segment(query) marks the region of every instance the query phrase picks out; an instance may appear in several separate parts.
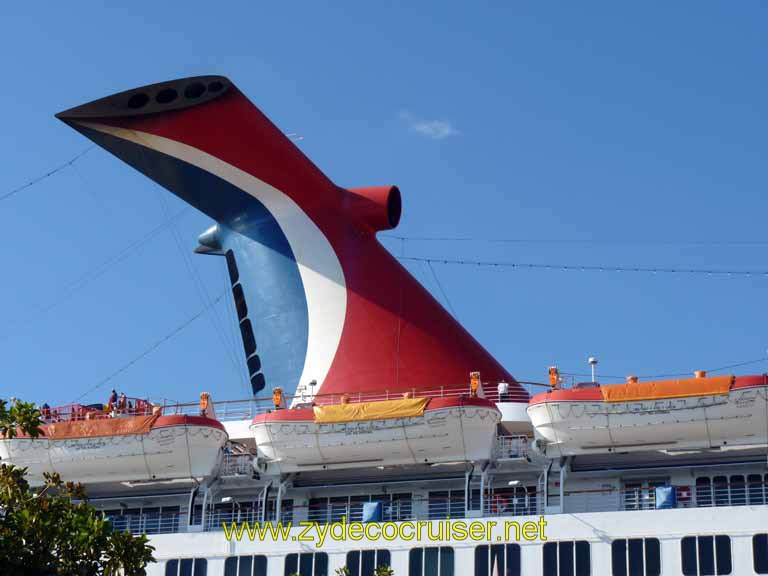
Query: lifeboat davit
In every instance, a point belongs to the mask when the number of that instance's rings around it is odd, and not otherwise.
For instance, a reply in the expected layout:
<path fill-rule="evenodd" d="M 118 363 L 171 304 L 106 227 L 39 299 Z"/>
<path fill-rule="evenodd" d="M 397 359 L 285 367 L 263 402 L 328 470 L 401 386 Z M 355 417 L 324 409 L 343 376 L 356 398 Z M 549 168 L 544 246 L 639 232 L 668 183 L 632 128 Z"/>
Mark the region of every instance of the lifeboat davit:
<path fill-rule="evenodd" d="M 732 376 L 700 377 L 677 380 L 638 382 L 634 381 L 618 385 L 583 385 L 570 389 L 557 389 L 532 397 L 527 410 L 535 430 L 536 445 L 549 457 L 616 452 L 659 450 L 719 449 L 765 445 L 768 441 L 768 375 L 733 377 Z"/>
<path fill-rule="evenodd" d="M 468 393 L 453 396 L 410 398 L 364 402 L 347 402 L 343 399 L 337 404 L 324 404 L 271 411 L 255 417 L 250 427 L 256 442 L 260 458 L 276 473 L 359 467 L 448 463 L 489 460 L 492 454 L 496 426 L 500 419 L 500 412 L 492 401 Z"/>
<path fill-rule="evenodd" d="M 32 485 L 42 484 L 44 473 L 59 473 L 63 480 L 86 484 L 110 482 L 137 482 L 209 477 L 216 471 L 221 459 L 222 449 L 228 438 L 224 425 L 201 410 L 202 415 L 163 414 L 163 409 L 140 400 L 131 404 L 131 408 L 123 410 L 116 409 L 108 413 L 79 405 L 45 410 L 41 436 L 35 439 L 22 435 L 9 439 L 0 439 L 0 462 L 27 468 L 27 479 Z"/>

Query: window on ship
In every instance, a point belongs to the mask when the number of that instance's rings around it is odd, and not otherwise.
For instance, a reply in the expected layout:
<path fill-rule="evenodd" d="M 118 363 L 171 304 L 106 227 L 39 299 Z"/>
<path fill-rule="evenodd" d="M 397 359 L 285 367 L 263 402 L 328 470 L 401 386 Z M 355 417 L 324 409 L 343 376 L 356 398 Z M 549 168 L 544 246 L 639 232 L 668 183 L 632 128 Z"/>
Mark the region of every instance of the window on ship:
<path fill-rule="evenodd" d="M 497 488 L 485 500 L 485 512 L 495 515 L 537 515 L 537 491 L 536 486 L 516 486 Z M 479 489 L 473 492 L 473 500 L 479 500 Z M 477 507 L 472 509 L 479 509 L 479 503 Z"/>
<path fill-rule="evenodd" d="M 768 574 L 768 534 L 758 534 L 753 537 L 752 545 L 753 547 L 753 566 L 756 574 Z"/>
<path fill-rule="evenodd" d="M 346 558 L 346 567 L 348 568 L 350 576 L 373 576 L 377 567 L 382 566 L 391 566 L 391 558 L 390 551 L 385 549 L 377 550 L 366 550 L 348 551 Z"/>
<path fill-rule="evenodd" d="M 449 516 L 453 519 L 465 518 L 465 491 L 463 490 L 437 491 L 431 491 L 428 495 L 428 516 L 430 520 L 435 519 L 444 519 Z M 478 495 L 478 509 L 479 507 L 479 493 Z"/>
<path fill-rule="evenodd" d="M 731 546 L 730 537 L 726 535 L 718 535 L 714 536 L 692 536 L 684 537 L 681 542 L 681 551 L 683 574 L 687 576 L 712 575 L 717 576 L 731 574 L 732 569 Z"/>
<path fill-rule="evenodd" d="M 591 576 L 590 544 L 586 541 L 563 541 L 559 542 L 547 542 L 543 547 L 543 576 Z"/>
<path fill-rule="evenodd" d="M 408 576 L 454 576 L 454 550 L 450 547 L 426 547 L 411 549 L 409 553 L 409 567 Z"/>
<path fill-rule="evenodd" d="M 637 539 L 624 539 L 614 540 L 611 545 L 612 563 L 612 576 L 660 576 L 661 571 L 660 542 L 655 538 L 639 538 Z"/>
<path fill-rule="evenodd" d="M 768 492 L 766 488 L 768 481 L 768 476 L 757 473 L 747 474 L 735 474 L 730 476 L 720 475 L 711 477 L 707 476 L 696 477 L 695 494 L 697 507 L 755 505 L 762 505 L 768 502 Z"/>
<path fill-rule="evenodd" d="M 521 557 L 520 546 L 517 544 L 496 544 L 492 545 L 480 545 L 475 548 L 475 563 L 474 576 L 521 576 Z"/>
<path fill-rule="evenodd" d="M 308 521 L 323 523 L 341 521 L 341 517 L 346 517 L 348 522 L 358 522 L 362 520 L 363 504 L 367 502 L 378 501 L 383 502 L 383 521 L 401 521 L 411 519 L 412 515 L 412 493 L 398 493 L 394 494 L 382 494 L 313 498 L 309 499 L 308 514 Z"/>
<path fill-rule="evenodd" d="M 106 518 L 111 521 L 114 530 L 121 532 L 127 530 L 135 534 L 145 533 L 150 534 L 179 532 L 180 506 L 164 506 L 162 507 L 149 507 L 106 510 L 103 512 Z"/>
<path fill-rule="evenodd" d="M 261 522 L 261 515 L 262 501 L 258 499 L 251 501 L 241 501 L 225 503 L 218 503 L 208 508 L 206 519 L 206 530 L 222 530 L 222 523 L 241 522 Z M 293 519 L 293 501 L 289 499 L 284 499 L 281 506 L 281 521 L 290 523 Z M 265 521 L 276 521 L 276 499 L 268 499 Z M 202 520 L 202 505 L 195 505 L 193 517 L 193 524 L 200 524 Z"/>
<path fill-rule="evenodd" d="M 207 576 L 207 560 L 199 558 L 184 558 L 178 559 L 168 560 L 165 565 L 165 576 Z"/>
<path fill-rule="evenodd" d="M 696 479 L 695 497 L 697 506 L 702 507 L 708 507 L 712 505 L 712 490 L 710 477 L 700 477 Z"/>
<path fill-rule="evenodd" d="M 768 475 L 765 476 L 765 480 L 760 474 L 749 474 L 747 477 L 747 487 L 748 501 L 750 505 L 761 505 L 768 502 L 768 498 L 766 498 L 766 485 L 768 485 Z"/>
<path fill-rule="evenodd" d="M 285 558 L 285 563 L 284 576 L 292 576 L 295 574 L 302 576 L 328 576 L 328 554 L 321 552 L 314 553 L 288 554 Z"/>
<path fill-rule="evenodd" d="M 486 495 L 484 501 L 484 513 L 494 515 L 535 515 L 538 508 L 536 486 L 499 487 Z M 429 519 L 444 519 L 449 516 L 453 519 L 465 518 L 465 490 L 429 491 L 428 500 L 428 509 Z M 480 489 L 474 489 L 471 493 L 471 497 L 468 508 L 474 510 L 480 510 Z"/>
<path fill-rule="evenodd" d="M 656 487 L 669 485 L 669 478 L 655 478 L 657 479 L 637 480 L 626 480 L 624 483 L 623 497 L 625 510 L 639 510 L 654 509 L 656 506 Z"/>
<path fill-rule="evenodd" d="M 263 555 L 241 555 L 228 557 L 225 561 L 224 570 L 224 576 L 267 576 L 267 557 Z"/>
<path fill-rule="evenodd" d="M 727 476 L 715 476 L 713 479 L 714 502 L 715 506 L 729 506 L 729 485 Z"/>

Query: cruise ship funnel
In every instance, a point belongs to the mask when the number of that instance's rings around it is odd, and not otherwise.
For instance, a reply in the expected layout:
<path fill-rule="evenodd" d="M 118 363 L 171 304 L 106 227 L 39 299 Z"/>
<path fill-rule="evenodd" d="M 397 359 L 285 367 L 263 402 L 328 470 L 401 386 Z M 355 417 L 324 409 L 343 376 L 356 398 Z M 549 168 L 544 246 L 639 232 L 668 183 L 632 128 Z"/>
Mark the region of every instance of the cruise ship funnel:
<path fill-rule="evenodd" d="M 432 297 L 376 239 L 376 231 L 393 228 L 400 222 L 401 192 L 394 186 L 348 189 L 333 184 L 227 77 L 203 76 L 155 84 L 119 93 L 61 112 L 57 117 L 217 222 L 216 232 L 205 236 L 199 252 L 226 256 L 253 392 L 279 387 L 289 393 L 296 389 L 309 395 L 349 392 L 378 393 L 458 387 L 468 382 L 469 372 L 480 371 L 484 382 L 508 381 L 513 399 L 525 402 L 528 396 L 507 371 Z"/>

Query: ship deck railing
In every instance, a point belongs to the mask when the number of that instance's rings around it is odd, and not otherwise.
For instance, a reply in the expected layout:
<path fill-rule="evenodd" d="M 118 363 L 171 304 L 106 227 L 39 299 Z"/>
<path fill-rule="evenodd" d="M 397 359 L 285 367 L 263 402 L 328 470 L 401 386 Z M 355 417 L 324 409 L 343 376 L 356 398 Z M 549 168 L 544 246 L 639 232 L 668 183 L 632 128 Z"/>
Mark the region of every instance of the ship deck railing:
<path fill-rule="evenodd" d="M 529 455 L 531 438 L 525 435 L 503 435 L 496 437 L 494 456 L 497 460 L 524 458 Z"/>
<path fill-rule="evenodd" d="M 524 435 L 508 435 L 496 437 L 494 452 L 494 457 L 498 460 L 525 458 L 529 454 L 531 438 Z M 225 453 L 222 462 L 219 474 L 222 476 L 239 476 L 243 475 L 250 476 L 253 474 L 253 460 L 255 456 L 249 453 Z"/>
<path fill-rule="evenodd" d="M 320 405 L 371 402 L 411 398 L 449 398 L 469 397 L 473 395 L 469 385 L 456 385 L 454 386 L 437 386 L 423 389 L 413 388 L 409 390 L 362 392 L 350 392 L 329 394 L 282 396 L 284 407 L 309 407 L 315 404 Z M 210 415 L 221 421 L 248 420 L 258 415 L 275 410 L 274 396 L 265 396 L 238 400 L 214 400 L 213 404 L 214 408 Z M 529 395 L 524 389 L 512 390 L 500 398 L 495 384 L 485 384 L 481 397 L 494 402 L 508 402 L 527 403 Z M 201 412 L 199 402 L 176 402 L 165 400 L 161 406 L 163 414 L 197 415 Z"/>
<path fill-rule="evenodd" d="M 112 404 L 84 404 L 76 403 L 52 407 L 44 407 L 40 409 L 42 422 L 46 424 L 63 422 L 105 419 L 124 416 L 148 416 L 159 412 L 160 408 L 146 399 L 125 397 L 125 399 Z"/>
<path fill-rule="evenodd" d="M 201 415 L 200 402 L 178 402 L 165 399 L 157 402 L 144 398 L 128 397 L 124 400 L 119 399 L 117 403 L 72 404 L 41 409 L 44 423 L 49 423 L 131 416 L 151 415 L 159 412 L 164 415 Z M 283 395 L 283 406 L 310 406 L 314 404 L 330 404 L 372 402 L 408 398 L 467 397 L 475 395 L 468 384 L 434 386 L 393 391 L 388 390 L 367 392 L 355 391 L 330 394 L 300 394 L 293 396 Z M 214 409 L 207 411 L 208 415 L 222 421 L 246 420 L 275 409 L 274 396 L 265 396 L 236 400 L 219 400 L 213 403 Z M 498 382 L 484 382 L 480 396 L 494 402 L 527 403 L 534 387 L 545 385 L 529 382 L 510 384 L 509 392 L 500 396 L 498 392 Z"/>
<path fill-rule="evenodd" d="M 253 467 L 253 462 L 254 456 L 248 453 L 240 454 L 224 453 L 219 473 L 222 477 L 239 476 L 252 476 L 254 472 Z"/>
<path fill-rule="evenodd" d="M 464 499 L 450 492 L 446 496 L 429 498 L 416 496 L 399 500 L 384 501 L 382 521 L 442 520 L 448 517 L 455 520 L 478 517 L 504 517 L 533 516 L 552 512 L 544 507 L 543 494 L 531 486 L 498 491 L 486 498 L 481 512 L 479 494 L 473 494 L 468 508 Z M 263 523 L 275 521 L 275 500 L 268 501 L 266 515 L 262 515 L 260 503 L 253 499 L 239 499 L 235 501 L 215 505 L 206 512 L 204 525 L 201 505 L 195 507 L 190 526 L 188 512 L 177 507 L 167 508 L 156 507 L 137 510 L 109 510 L 104 513 L 112 521 L 114 530 L 153 534 L 198 531 L 219 531 L 235 522 Z M 716 486 L 700 486 L 698 490 L 687 486 L 675 486 L 678 494 L 683 493 L 676 503 L 675 508 L 689 508 L 768 505 L 768 476 L 761 476 L 761 481 L 720 483 Z M 566 491 L 564 513 L 657 510 L 654 490 L 650 488 L 620 489 L 590 489 Z M 365 500 L 355 500 L 353 496 L 347 504 L 331 501 L 318 505 L 294 505 L 292 500 L 284 500 L 281 513 L 281 522 L 298 522 L 299 518 L 321 524 L 339 522 L 345 517 L 347 522 L 362 522 L 362 506 Z M 550 495 L 550 504 L 558 499 Z"/>

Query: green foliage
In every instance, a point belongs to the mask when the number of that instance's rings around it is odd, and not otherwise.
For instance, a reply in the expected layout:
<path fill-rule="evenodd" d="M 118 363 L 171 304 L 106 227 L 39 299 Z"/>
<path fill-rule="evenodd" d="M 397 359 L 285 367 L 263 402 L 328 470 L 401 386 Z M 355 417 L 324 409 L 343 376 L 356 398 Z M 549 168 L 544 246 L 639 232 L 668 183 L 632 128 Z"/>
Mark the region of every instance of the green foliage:
<path fill-rule="evenodd" d="M 58 475 L 46 475 L 44 487 L 32 491 L 25 477 L 26 469 L 3 464 L 0 468 L 0 574 L 7 576 L 38 574 L 49 576 L 57 575 L 108 576 L 142 576 L 147 563 L 154 561 L 147 537 L 112 531 L 111 523 L 89 504 L 82 487 L 77 484 L 63 482 Z M 41 433 L 40 412 L 29 403 L 15 402 L 8 410 L 6 402 L 0 400 L 0 435 L 9 439 L 21 432 L 35 438 Z"/>
<path fill-rule="evenodd" d="M 20 401 L 14 401 L 9 409 L 6 400 L 0 399 L 0 436 L 7 438 L 13 438 L 17 436 L 19 429 L 33 438 L 37 438 L 41 432 L 41 414 L 34 404 Z"/>
<path fill-rule="evenodd" d="M 394 571 L 390 566 L 386 565 L 382 565 L 376 567 L 374 571 L 374 576 L 394 576 Z M 350 570 L 346 565 L 335 569 L 335 576 L 351 576 Z M 301 576 L 297 574 L 292 575 L 293 576 Z"/>

